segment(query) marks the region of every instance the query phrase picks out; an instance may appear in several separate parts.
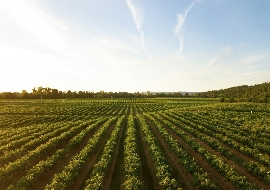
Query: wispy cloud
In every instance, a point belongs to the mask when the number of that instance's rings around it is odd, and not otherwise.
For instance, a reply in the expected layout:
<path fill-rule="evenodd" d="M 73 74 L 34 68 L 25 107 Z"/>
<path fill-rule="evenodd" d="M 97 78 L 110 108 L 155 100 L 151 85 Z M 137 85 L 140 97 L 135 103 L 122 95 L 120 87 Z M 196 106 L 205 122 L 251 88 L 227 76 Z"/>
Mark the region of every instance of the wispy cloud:
<path fill-rule="evenodd" d="M 232 48 L 228 46 L 229 47 L 224 47 L 219 49 L 216 56 L 211 58 L 208 63 L 207 66 L 212 66 L 218 62 L 218 61 L 221 62 L 223 61 L 224 62 L 231 62 L 227 59 L 234 56 L 233 51 L 233 49 Z M 225 61 L 223 60 L 227 60 Z"/>
<path fill-rule="evenodd" d="M 186 17 L 188 13 L 194 5 L 195 4 L 197 0 L 194 0 L 193 2 L 184 13 L 179 14 L 178 12 L 177 17 L 177 25 L 175 26 L 173 38 L 172 36 L 171 40 L 173 40 L 176 35 L 179 39 L 180 43 L 180 53 L 182 52 L 184 43 L 183 35 L 179 34 L 179 32 L 181 29 L 185 21 Z"/>
<path fill-rule="evenodd" d="M 268 57 L 267 56 L 266 54 L 259 54 L 257 55 L 252 55 L 247 57 L 242 60 L 243 63 L 252 63 L 257 62 Z"/>
<path fill-rule="evenodd" d="M 144 52 L 147 56 L 148 58 L 148 56 L 146 52 L 144 37 L 144 33 L 142 27 L 144 20 L 144 13 L 142 9 L 142 8 L 139 7 L 135 5 L 133 1 L 131 0 L 126 0 L 127 5 L 131 12 L 136 26 L 138 32 L 140 36 L 141 45 L 142 45 Z"/>
<path fill-rule="evenodd" d="M 208 62 L 207 66 L 212 66 L 219 58 L 220 57 L 215 57 L 211 59 L 210 58 L 209 64 Z"/>

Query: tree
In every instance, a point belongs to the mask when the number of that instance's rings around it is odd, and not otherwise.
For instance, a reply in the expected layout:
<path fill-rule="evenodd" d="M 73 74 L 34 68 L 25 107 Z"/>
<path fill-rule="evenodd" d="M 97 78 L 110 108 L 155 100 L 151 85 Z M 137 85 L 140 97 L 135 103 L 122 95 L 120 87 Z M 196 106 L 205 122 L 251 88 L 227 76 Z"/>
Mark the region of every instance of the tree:
<path fill-rule="evenodd" d="M 52 98 L 56 99 L 57 97 L 58 99 L 58 90 L 56 89 L 52 89 L 52 93 L 51 91 L 52 95 Z"/>
<path fill-rule="evenodd" d="M 35 86 L 32 90 L 32 98 L 36 98 L 37 94 L 37 91 Z"/>
<path fill-rule="evenodd" d="M 152 97 L 152 93 L 149 91 L 147 91 L 146 94 L 148 98 Z"/>
<path fill-rule="evenodd" d="M 39 88 L 38 86 L 37 94 L 39 94 L 42 101 L 42 96 L 44 92 L 44 89 L 41 85 Z"/>
<path fill-rule="evenodd" d="M 36 87 L 35 86 L 32 90 L 32 93 L 35 94 L 37 93 Z"/>
<path fill-rule="evenodd" d="M 66 93 L 66 98 L 72 98 L 72 93 L 69 89 Z"/>
<path fill-rule="evenodd" d="M 29 95 L 27 91 L 26 90 L 22 90 L 21 97 L 24 99 L 29 98 Z"/>
<path fill-rule="evenodd" d="M 46 97 L 47 98 L 51 98 L 51 90 L 53 90 L 49 87 L 45 87 L 47 88 L 43 88 L 43 92 Z"/>
<path fill-rule="evenodd" d="M 72 98 L 77 98 L 77 92 L 75 91 L 73 92 L 72 93 Z"/>

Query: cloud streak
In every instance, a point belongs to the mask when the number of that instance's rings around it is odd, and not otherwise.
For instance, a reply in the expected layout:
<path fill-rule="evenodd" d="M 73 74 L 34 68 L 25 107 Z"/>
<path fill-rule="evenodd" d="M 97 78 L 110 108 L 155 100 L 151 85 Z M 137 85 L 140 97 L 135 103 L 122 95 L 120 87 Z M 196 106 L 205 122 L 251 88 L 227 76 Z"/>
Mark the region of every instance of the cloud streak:
<path fill-rule="evenodd" d="M 180 14 L 178 12 L 177 17 L 177 25 L 175 26 L 173 38 L 172 36 L 171 41 L 173 40 L 176 35 L 179 39 L 180 43 L 180 53 L 182 52 L 184 43 L 183 42 L 184 40 L 182 35 L 179 35 L 179 31 L 182 27 L 185 21 L 186 17 L 188 13 L 194 5 L 195 4 L 197 0 L 194 0 L 194 1 L 188 8 L 184 13 Z"/>
<path fill-rule="evenodd" d="M 144 13 L 142 9 L 136 6 L 135 5 L 132 0 L 126 0 L 126 2 L 132 14 L 134 22 L 135 22 L 136 28 L 140 36 L 140 41 L 143 48 L 144 52 L 146 54 L 147 58 L 148 56 L 145 49 L 144 34 L 142 27 L 144 20 Z"/>

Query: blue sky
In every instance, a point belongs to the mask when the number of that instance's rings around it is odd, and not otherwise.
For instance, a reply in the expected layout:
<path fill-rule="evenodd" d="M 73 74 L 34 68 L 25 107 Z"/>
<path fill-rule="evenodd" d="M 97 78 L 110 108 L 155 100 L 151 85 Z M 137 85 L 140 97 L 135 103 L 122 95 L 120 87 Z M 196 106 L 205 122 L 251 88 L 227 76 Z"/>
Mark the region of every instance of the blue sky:
<path fill-rule="evenodd" d="M 103 0 L 67 0 L 63 1 L 47 0 L 11 0 L 0 2 L 0 91 L 20 91 L 24 89 L 30 92 L 33 87 L 43 86 L 65 91 L 69 90 L 106 91 L 126 91 L 130 92 L 145 91 L 161 92 L 188 91 L 203 91 L 226 88 L 239 85 L 253 85 L 269 81 L 270 75 L 270 0 L 255 1 L 251 0 L 137 0 L 117 0 L 113 1 Z"/>

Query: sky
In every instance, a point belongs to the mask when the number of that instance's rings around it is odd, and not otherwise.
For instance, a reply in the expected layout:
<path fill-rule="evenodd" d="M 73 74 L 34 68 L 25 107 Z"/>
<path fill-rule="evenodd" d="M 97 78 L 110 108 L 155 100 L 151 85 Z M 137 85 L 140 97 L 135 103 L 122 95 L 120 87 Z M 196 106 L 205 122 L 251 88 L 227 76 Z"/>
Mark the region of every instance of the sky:
<path fill-rule="evenodd" d="M 242 85 L 253 85 L 270 81 L 270 0 L 175 0 L 75 0 L 1 0 L 0 5 L 0 92 L 20 92 L 25 89 L 30 93 L 32 88 L 40 86 L 54 88 L 64 91 L 81 91 L 132 92 L 143 92 L 147 91 L 156 92 L 199 92 L 222 89 Z"/>

